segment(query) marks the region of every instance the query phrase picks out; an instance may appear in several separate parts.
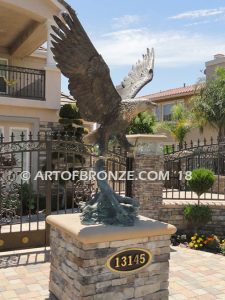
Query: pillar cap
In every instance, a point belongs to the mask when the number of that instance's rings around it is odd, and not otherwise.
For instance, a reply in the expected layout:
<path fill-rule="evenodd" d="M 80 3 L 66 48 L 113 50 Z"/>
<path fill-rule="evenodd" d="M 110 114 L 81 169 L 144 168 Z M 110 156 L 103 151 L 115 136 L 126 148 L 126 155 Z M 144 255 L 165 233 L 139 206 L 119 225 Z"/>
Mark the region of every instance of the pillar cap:
<path fill-rule="evenodd" d="M 68 234 L 72 237 L 84 244 L 98 243 L 105 242 L 117 241 L 135 239 L 158 236 L 166 235 L 170 235 L 176 232 L 176 227 L 172 225 L 155 220 L 140 216 L 139 217 L 134 226 L 125 227 L 121 226 L 99 224 L 95 225 L 85 225 L 81 224 L 80 218 L 80 214 L 53 215 L 47 217 L 47 223 L 63 232 Z"/>

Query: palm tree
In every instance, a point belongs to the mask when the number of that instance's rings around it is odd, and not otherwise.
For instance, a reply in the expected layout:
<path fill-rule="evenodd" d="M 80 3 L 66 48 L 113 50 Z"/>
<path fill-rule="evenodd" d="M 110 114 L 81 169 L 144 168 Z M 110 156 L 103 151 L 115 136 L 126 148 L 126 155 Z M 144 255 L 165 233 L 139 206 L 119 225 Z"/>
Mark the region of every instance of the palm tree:
<path fill-rule="evenodd" d="M 225 68 L 217 68 L 213 80 L 207 81 L 206 84 L 200 86 L 197 90 L 197 95 L 193 97 L 191 101 L 192 111 L 195 118 L 198 122 L 200 128 L 202 128 L 208 123 L 214 127 L 218 129 L 218 134 L 219 138 L 224 137 L 225 135 Z"/>
<path fill-rule="evenodd" d="M 178 103 L 180 104 L 175 105 L 172 107 L 171 116 L 171 121 L 165 121 L 161 123 L 161 127 L 166 130 L 170 132 L 179 143 L 181 145 L 183 145 L 184 140 L 187 134 L 193 127 L 194 126 L 192 120 L 190 112 L 188 111 L 182 103 Z"/>

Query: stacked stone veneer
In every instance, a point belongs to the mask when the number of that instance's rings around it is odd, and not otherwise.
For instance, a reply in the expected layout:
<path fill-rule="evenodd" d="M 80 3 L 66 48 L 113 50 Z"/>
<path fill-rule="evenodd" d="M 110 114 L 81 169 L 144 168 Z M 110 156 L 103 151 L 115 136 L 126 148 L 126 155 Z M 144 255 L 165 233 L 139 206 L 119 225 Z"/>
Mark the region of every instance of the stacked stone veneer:
<path fill-rule="evenodd" d="M 111 299 L 120 300 L 132 299 L 145 300 L 161 300 L 168 299 L 168 282 L 170 247 L 170 232 L 164 235 L 134 239 L 85 244 L 79 241 L 67 232 L 51 225 L 50 239 L 51 251 L 50 293 L 60 300 L 113 300 Z M 120 250 L 126 249 L 132 247 L 148 249 L 153 253 L 153 260 L 151 264 L 143 269 L 134 273 L 130 273 L 124 274 L 111 272 L 106 266 L 108 257 Z"/>
<path fill-rule="evenodd" d="M 148 217 L 172 224 L 179 229 L 184 230 L 188 229 L 187 223 L 184 218 L 183 211 L 186 204 L 179 201 L 176 201 L 180 203 L 168 204 L 167 201 L 163 201 L 163 188 L 164 184 L 163 181 L 148 181 L 136 180 L 132 182 L 132 190 L 133 196 L 139 200 L 140 204 L 140 214 Z M 159 154 L 147 154 L 134 156 L 133 169 L 136 172 L 135 177 L 137 177 L 138 172 L 145 171 L 157 171 L 155 172 L 163 171 L 164 165 L 163 160 L 163 156 Z M 218 200 L 216 205 L 211 204 L 209 205 L 212 210 L 212 220 L 200 230 L 213 233 L 220 236 L 225 236 L 225 206 L 223 202 L 220 204 Z M 216 176 L 216 179 L 212 189 L 213 193 L 218 193 L 225 194 L 225 176 Z"/>
<path fill-rule="evenodd" d="M 185 230 L 189 228 L 183 214 L 183 212 L 185 204 L 164 204 L 160 209 L 159 216 L 159 220 L 170 223 L 177 227 L 177 229 L 181 230 Z M 212 210 L 212 221 L 210 222 L 202 228 L 199 229 L 206 232 L 209 232 L 220 236 L 223 237 L 225 236 L 225 206 L 221 204 L 222 205 L 209 205 L 209 206 Z"/>
<path fill-rule="evenodd" d="M 150 181 L 152 180 L 141 180 L 140 179 L 132 181 L 132 195 L 139 200 L 140 206 L 140 214 L 150 218 L 158 219 L 159 215 L 159 211 L 162 204 L 162 198 L 163 182 L 160 180 Z M 148 155 L 135 155 L 133 163 L 133 169 L 135 172 L 135 178 L 138 178 L 138 174 L 142 171 L 150 172 L 151 171 L 157 172 L 163 171 L 164 166 L 163 161 L 163 156 L 156 154 L 150 154 Z"/>

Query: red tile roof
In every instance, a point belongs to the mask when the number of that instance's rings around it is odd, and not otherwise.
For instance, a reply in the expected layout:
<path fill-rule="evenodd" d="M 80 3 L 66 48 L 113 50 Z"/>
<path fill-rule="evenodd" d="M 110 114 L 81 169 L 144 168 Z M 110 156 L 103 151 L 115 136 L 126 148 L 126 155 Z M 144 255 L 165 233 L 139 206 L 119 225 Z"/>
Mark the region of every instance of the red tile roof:
<path fill-rule="evenodd" d="M 161 100 L 169 98 L 182 96 L 189 95 L 194 95 L 196 89 L 196 85 L 188 85 L 190 86 L 181 87 L 167 90 L 156 93 L 151 94 L 141 97 L 140 98 L 152 100 L 152 101 Z"/>

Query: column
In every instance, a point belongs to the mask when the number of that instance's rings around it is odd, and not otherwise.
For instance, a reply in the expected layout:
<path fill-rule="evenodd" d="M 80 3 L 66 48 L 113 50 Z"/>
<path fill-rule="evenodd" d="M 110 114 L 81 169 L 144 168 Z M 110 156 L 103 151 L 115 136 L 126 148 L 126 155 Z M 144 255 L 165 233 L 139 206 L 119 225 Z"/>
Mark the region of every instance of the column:
<path fill-rule="evenodd" d="M 51 268 L 49 289 L 51 294 L 59 300 L 112 300 L 110 299 L 123 300 L 133 299 L 140 300 L 168 300 L 168 285 L 169 269 L 170 247 L 170 236 L 177 230 L 174 226 L 140 216 L 134 227 L 125 227 L 106 225 L 83 225 L 80 221 L 80 214 L 71 214 L 67 215 L 49 216 L 47 220 L 51 227 L 50 235 L 51 257 Z"/>
<path fill-rule="evenodd" d="M 52 49 L 51 51 L 52 43 L 52 38 L 50 34 L 54 32 L 53 31 L 51 27 L 52 25 L 56 25 L 55 24 L 53 19 L 50 19 L 46 21 L 47 31 L 47 66 L 52 67 L 50 66 L 55 67 L 56 64 L 54 59 Z"/>
<path fill-rule="evenodd" d="M 155 219 L 159 219 L 160 207 L 161 209 L 163 198 L 163 180 L 159 176 L 164 175 L 163 146 L 168 138 L 163 135 L 134 135 L 132 136 L 127 136 L 128 140 L 135 145 L 133 156 L 133 171 L 135 171 L 135 175 L 134 178 L 138 178 L 132 182 L 132 196 L 138 199 L 140 203 L 140 214 L 147 217 Z M 151 179 L 142 180 L 139 176 L 141 172 L 145 172 L 142 177 L 146 177 L 147 173 L 151 172 Z M 159 177 L 155 178 L 158 173 Z"/>

